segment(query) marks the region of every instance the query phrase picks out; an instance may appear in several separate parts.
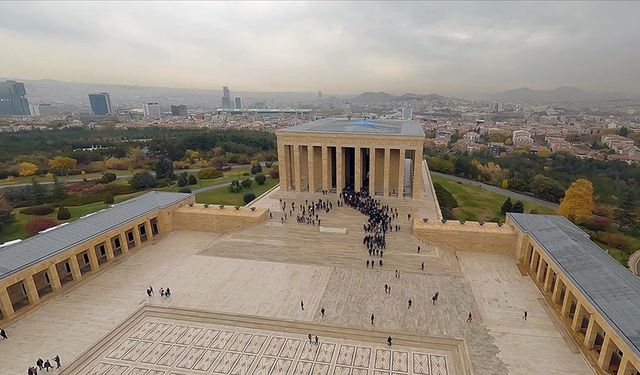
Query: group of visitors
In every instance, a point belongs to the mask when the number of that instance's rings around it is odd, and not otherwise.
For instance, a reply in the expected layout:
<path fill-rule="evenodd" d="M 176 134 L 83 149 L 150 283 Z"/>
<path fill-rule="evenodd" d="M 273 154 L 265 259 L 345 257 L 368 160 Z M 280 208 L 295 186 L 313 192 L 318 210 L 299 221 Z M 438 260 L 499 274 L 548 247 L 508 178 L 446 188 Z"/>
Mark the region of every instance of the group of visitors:
<path fill-rule="evenodd" d="M 161 297 L 167 298 L 171 296 L 171 291 L 169 287 L 165 288 L 167 289 L 161 287 L 160 292 Z M 155 294 L 154 290 L 152 286 L 149 286 L 146 291 L 147 295 L 150 297 L 151 297 Z"/>
<path fill-rule="evenodd" d="M 281 223 L 284 224 L 287 220 L 288 217 L 292 217 L 295 213 L 296 222 L 315 226 L 316 225 L 321 226 L 321 219 L 319 214 L 322 212 L 329 213 L 333 208 L 333 203 L 328 200 L 318 199 L 318 201 L 309 203 L 306 199 L 304 206 L 301 202 L 297 207 L 295 202 L 290 202 L 289 204 L 281 198 L 279 200 L 283 215 L 281 218 Z M 287 213 L 287 207 L 289 207 L 288 214 Z"/>
<path fill-rule="evenodd" d="M 36 359 L 36 366 L 28 368 L 27 375 L 37 375 L 39 371 L 44 371 L 49 372 L 49 370 L 54 368 L 54 367 L 49 359 L 45 361 L 41 358 Z M 56 364 L 55 368 L 61 368 L 61 361 L 59 355 L 56 355 L 53 360 Z"/>

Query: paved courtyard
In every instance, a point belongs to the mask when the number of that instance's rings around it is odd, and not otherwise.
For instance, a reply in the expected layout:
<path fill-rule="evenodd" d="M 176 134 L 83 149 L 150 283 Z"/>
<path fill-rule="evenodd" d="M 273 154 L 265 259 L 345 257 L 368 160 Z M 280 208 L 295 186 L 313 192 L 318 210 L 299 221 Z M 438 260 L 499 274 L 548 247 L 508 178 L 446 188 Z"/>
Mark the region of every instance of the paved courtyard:
<path fill-rule="evenodd" d="M 359 339 L 360 335 L 413 333 L 428 341 L 419 350 L 407 344 L 407 370 L 417 374 L 412 353 L 438 354 L 443 350 L 438 340 L 463 341 L 470 361 L 475 374 L 590 374 L 591 370 L 579 353 L 573 350 L 548 313 L 531 281 L 518 273 L 514 259 L 508 256 L 472 253 L 458 253 L 421 243 L 411 235 L 405 215 L 412 207 L 401 206 L 402 231 L 392 233 L 382 267 L 367 269 L 363 263 L 369 258 L 361 243 L 363 216 L 347 208 L 337 209 L 328 214 L 322 214 L 323 226 L 348 229 L 346 234 L 320 233 L 319 228 L 290 221 L 282 225 L 277 212 L 268 222 L 240 232 L 222 235 L 198 232 L 175 232 L 147 246 L 76 286 L 45 301 L 42 306 L 6 327 L 10 340 L 0 341 L 0 374 L 21 374 L 40 357 L 45 359 L 60 354 L 64 366 L 98 343 L 146 304 L 170 308 L 194 309 L 275 319 L 291 325 L 297 322 L 355 329 L 350 338 L 328 332 L 322 342 L 336 346 L 328 370 L 330 375 L 347 374 L 337 362 L 342 345 L 367 348 L 384 348 L 384 335 L 375 342 Z M 194 339 L 187 344 L 169 342 L 170 346 L 178 345 L 171 366 L 158 366 L 170 349 L 152 358 L 156 361 L 143 368 L 172 374 L 214 373 L 228 351 L 246 364 L 234 371 L 235 361 L 228 373 L 254 373 L 265 357 L 274 358 L 272 370 L 284 359 L 279 355 L 264 355 L 273 337 L 295 340 L 304 339 L 307 334 L 287 332 L 283 329 L 237 327 L 232 324 L 178 323 L 165 316 L 166 321 L 148 320 L 149 324 L 167 324 L 173 327 L 184 326 Z M 109 359 L 110 351 L 92 364 L 105 360 L 111 367 L 93 373 L 156 374 L 152 372 L 130 372 L 161 344 L 170 329 L 156 339 L 124 373 L 115 371 L 129 351 L 126 340 L 137 340 L 136 348 L 148 337 L 131 338 L 133 331 L 122 338 L 122 357 Z M 266 336 L 260 353 L 231 350 L 231 344 L 242 334 Z M 197 345 L 208 330 L 233 332 L 227 347 L 216 349 Z M 144 292 L 150 284 L 155 288 L 170 287 L 173 293 L 168 299 L 156 295 L 149 299 Z M 207 371 L 195 370 L 205 351 L 221 351 L 215 359 L 210 357 Z M 294 375 L 302 352 L 300 348 L 285 374 Z M 377 375 L 373 353 L 368 370 L 369 375 Z M 440 292 L 439 304 L 431 305 L 431 297 L 436 290 Z M 352 365 L 350 375 L 359 375 L 360 367 Z M 520 319 L 525 308 L 529 313 L 529 321 Z M 472 323 L 465 322 L 469 311 L 475 316 Z M 384 294 L 384 283 L 392 287 L 391 294 Z M 447 369 L 449 374 L 458 374 L 454 366 Z M 376 317 L 374 326 L 369 323 L 372 312 Z M 423 261 L 427 269 L 423 272 L 418 267 Z M 246 355 L 256 356 L 248 365 Z M 419 243 L 423 249 L 419 255 L 415 251 Z M 408 310 L 407 300 L 412 298 L 413 306 Z M 178 363 L 190 364 L 189 368 L 178 367 Z M 400 270 L 400 278 L 395 278 L 395 269 Z M 324 306 L 326 318 L 319 316 Z M 304 312 L 299 306 L 304 299 Z"/>

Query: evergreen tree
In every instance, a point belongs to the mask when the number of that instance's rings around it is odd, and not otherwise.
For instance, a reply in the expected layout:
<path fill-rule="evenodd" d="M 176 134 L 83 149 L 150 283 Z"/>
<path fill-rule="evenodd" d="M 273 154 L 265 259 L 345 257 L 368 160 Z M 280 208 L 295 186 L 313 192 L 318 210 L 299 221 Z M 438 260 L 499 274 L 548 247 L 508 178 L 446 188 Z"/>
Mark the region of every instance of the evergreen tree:
<path fill-rule="evenodd" d="M 621 230 L 628 229 L 634 229 L 638 224 L 638 218 L 636 214 L 636 202 L 634 199 L 634 195 L 632 190 L 627 190 L 623 195 L 619 203 L 614 212 L 614 218 L 619 225 Z"/>
<path fill-rule="evenodd" d="M 166 158 L 162 158 L 156 162 L 155 169 L 157 179 L 173 178 L 174 174 L 173 169 L 173 165 L 172 161 Z"/>
<path fill-rule="evenodd" d="M 506 214 L 508 212 L 512 212 L 513 208 L 513 205 L 511 201 L 510 197 L 508 197 L 501 207 L 501 210 L 502 214 Z"/>
<path fill-rule="evenodd" d="M 51 197 L 53 202 L 58 202 L 63 200 L 68 196 L 64 189 L 63 185 L 61 184 L 60 183 L 57 176 L 54 176 L 54 181 L 52 193 Z"/>
<path fill-rule="evenodd" d="M 30 190 L 30 200 L 32 204 L 37 205 L 42 204 L 45 202 L 46 198 L 46 191 L 45 187 L 40 184 L 35 178 L 33 178 Z"/>
<path fill-rule="evenodd" d="M 522 201 L 519 200 L 514 203 L 512 208 L 512 212 L 517 213 L 523 213 L 524 211 L 524 205 Z"/>
<path fill-rule="evenodd" d="M 71 213 L 69 209 L 62 206 L 58 208 L 57 217 L 58 220 L 63 220 L 61 221 L 68 220 L 71 218 Z"/>
<path fill-rule="evenodd" d="M 187 185 L 188 185 L 188 179 L 187 174 L 188 173 L 184 172 L 180 174 L 177 181 L 178 186 L 183 187 Z"/>
<path fill-rule="evenodd" d="M 197 182 L 197 178 L 193 175 L 189 175 L 188 180 L 188 184 L 191 185 L 196 185 L 198 181 Z"/>

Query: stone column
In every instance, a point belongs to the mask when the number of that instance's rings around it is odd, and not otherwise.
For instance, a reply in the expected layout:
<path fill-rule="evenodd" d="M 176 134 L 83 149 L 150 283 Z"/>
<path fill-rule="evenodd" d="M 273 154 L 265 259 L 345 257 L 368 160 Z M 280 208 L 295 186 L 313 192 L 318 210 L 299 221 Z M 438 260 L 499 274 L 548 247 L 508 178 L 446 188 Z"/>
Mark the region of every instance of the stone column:
<path fill-rule="evenodd" d="M 342 192 L 344 185 L 344 168 L 343 151 L 342 146 L 336 144 L 336 193 L 339 194 Z"/>
<path fill-rule="evenodd" d="M 598 332 L 597 332 L 594 315 L 592 313 L 589 319 L 589 323 L 586 331 L 585 336 L 584 344 L 587 349 L 593 349 L 596 337 Z"/>
<path fill-rule="evenodd" d="M 79 264 L 76 257 L 72 255 L 69 259 L 72 275 L 74 281 L 82 280 L 82 276 Z"/>
<path fill-rule="evenodd" d="M 618 370 L 616 374 L 617 375 L 632 375 L 636 374 L 636 371 L 632 372 L 633 368 L 631 366 L 630 359 L 629 361 L 629 356 L 623 353 Z"/>
<path fill-rule="evenodd" d="M 551 286 L 553 271 L 550 265 L 547 262 L 547 272 L 544 283 L 544 288 L 543 286 L 544 292 L 550 292 L 552 284 Z"/>
<path fill-rule="evenodd" d="M 354 149 L 355 159 L 354 163 L 355 169 L 354 173 L 355 177 L 355 181 L 354 186 L 355 191 L 360 191 L 362 186 L 362 168 L 361 151 L 359 147 L 355 145 Z"/>
<path fill-rule="evenodd" d="M 572 297 L 571 298 L 572 293 L 567 289 L 565 293 L 564 300 L 561 309 L 560 313 L 562 317 L 567 317 L 571 307 Z"/>
<path fill-rule="evenodd" d="M 538 263 L 538 268 L 536 274 L 536 281 L 541 282 L 542 282 L 545 266 L 545 261 L 540 255 L 540 260 Z"/>
<path fill-rule="evenodd" d="M 55 263 L 53 263 L 49 265 L 48 270 L 48 274 L 50 281 L 51 286 L 54 292 L 60 291 L 62 287 L 59 275 Z"/>
<path fill-rule="evenodd" d="M 308 183 L 309 187 L 308 189 L 310 193 L 314 193 L 315 191 L 315 176 L 314 153 L 314 149 L 313 145 L 308 145 L 307 147 L 308 171 Z"/>
<path fill-rule="evenodd" d="M 383 197 L 388 198 L 390 189 L 389 187 L 390 181 L 390 162 L 391 152 L 390 148 L 385 148 L 384 153 L 384 162 L 383 179 L 384 177 L 383 184 Z"/>
<path fill-rule="evenodd" d="M 560 299 L 562 287 L 562 282 L 559 277 L 559 275 L 556 275 L 556 278 L 552 295 L 552 302 L 555 304 L 560 304 Z"/>
<path fill-rule="evenodd" d="M 137 223 L 132 229 L 132 232 L 134 237 L 134 241 L 136 249 L 140 248 L 142 244 L 142 242 L 139 230 Z"/>
<path fill-rule="evenodd" d="M 329 177 L 329 153 L 328 146 L 324 145 L 322 145 L 322 152 L 321 150 L 322 156 L 322 182 L 323 190 L 328 191 L 330 190 Z"/>
<path fill-rule="evenodd" d="M 578 302 L 577 301 L 574 316 L 571 325 L 571 329 L 573 332 L 577 332 L 580 330 L 583 316 L 583 310 L 582 305 Z"/>
<path fill-rule="evenodd" d="M 12 318 L 15 314 L 9 295 L 6 289 L 6 287 L 2 287 L 1 289 L 0 287 L 0 308 L 5 319 Z"/>
<path fill-rule="evenodd" d="M 529 265 L 529 268 L 531 272 L 533 272 L 537 270 L 536 267 L 536 261 L 538 257 L 539 259 L 539 254 L 535 250 L 534 248 L 532 255 L 531 261 Z"/>
<path fill-rule="evenodd" d="M 91 247 L 87 252 L 91 269 L 91 271 L 97 271 L 99 268 L 99 263 L 96 255 L 95 248 L 96 247 Z"/>
<path fill-rule="evenodd" d="M 286 155 L 285 153 L 286 147 L 284 144 L 278 143 L 278 165 L 280 180 L 280 188 L 284 191 L 289 191 L 290 187 L 288 183 L 288 168 Z M 136 248 L 138 245 L 136 242 Z"/>
<path fill-rule="evenodd" d="M 422 176 L 422 149 L 416 149 L 415 152 L 415 157 L 414 164 L 415 162 L 414 171 L 413 194 L 414 199 L 423 197 L 421 196 L 423 183 Z"/>
<path fill-rule="evenodd" d="M 369 179 L 369 192 L 371 196 L 375 196 L 375 191 L 376 169 L 376 151 L 375 147 L 371 147 L 373 148 L 370 148 Z"/>
<path fill-rule="evenodd" d="M 605 334 L 605 336 L 597 363 L 600 369 L 606 370 L 609 365 L 613 351 L 615 346 L 612 341 L 609 334 Z"/>
<path fill-rule="evenodd" d="M 122 233 L 118 235 L 121 243 L 121 247 L 123 255 L 125 255 L 129 253 L 129 247 L 126 235 L 125 233 Z"/>
<path fill-rule="evenodd" d="M 107 261 L 111 261 L 115 257 L 112 243 L 110 236 L 109 238 L 108 236 L 105 242 L 105 247 L 107 259 Z M 147 231 L 147 239 L 151 239 L 151 235 L 149 231 Z M 146 227 L 146 222 L 145 224 L 145 230 L 149 229 L 147 228 Z"/>
<path fill-rule="evenodd" d="M 33 275 L 30 275 L 25 278 L 24 282 L 29 302 L 32 305 L 38 303 L 40 299 L 33 277 Z"/>
<path fill-rule="evenodd" d="M 398 185 L 397 191 L 398 189 L 398 198 L 403 198 L 404 190 L 404 181 L 405 165 L 404 160 L 405 162 L 405 150 L 400 148 L 399 153 L 399 161 L 398 174 L 399 178 Z"/>
<path fill-rule="evenodd" d="M 300 148 L 297 144 L 293 146 L 294 148 L 294 160 L 293 164 L 294 168 L 294 175 L 295 181 L 294 179 L 295 191 L 297 192 L 301 192 L 302 190 L 301 181 L 301 177 L 300 152 Z"/>

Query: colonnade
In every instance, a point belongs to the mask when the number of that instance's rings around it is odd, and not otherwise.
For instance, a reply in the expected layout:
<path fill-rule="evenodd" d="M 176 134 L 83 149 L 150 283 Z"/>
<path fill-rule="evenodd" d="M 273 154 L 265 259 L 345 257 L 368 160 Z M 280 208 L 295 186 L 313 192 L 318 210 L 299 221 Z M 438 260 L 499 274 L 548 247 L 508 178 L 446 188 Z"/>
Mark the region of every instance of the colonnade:
<path fill-rule="evenodd" d="M 366 190 L 371 194 L 385 197 L 419 197 L 422 191 L 422 149 L 399 147 L 386 147 L 333 144 L 324 144 L 278 143 L 278 154 L 281 189 L 285 191 L 306 191 L 315 192 L 323 190 L 339 194 L 347 185 L 357 191 Z"/>
<path fill-rule="evenodd" d="M 41 299 L 57 293 L 64 289 L 67 284 L 80 281 L 89 273 L 94 273 L 108 265 L 115 259 L 126 255 L 130 252 L 141 247 L 148 241 L 160 235 L 166 229 L 158 220 L 157 216 L 139 219 L 132 223 L 128 223 L 101 236 L 66 251 L 46 261 L 37 264 L 1 280 L 0 285 L 0 320 L 9 319 L 13 317 L 23 309 L 40 303 Z"/>
<path fill-rule="evenodd" d="M 637 375 L 640 370 L 640 360 L 621 339 L 578 289 L 559 269 L 546 253 L 529 241 L 520 264 L 526 269 L 542 293 L 556 310 L 566 328 L 577 338 L 582 349 L 593 364 L 604 374 L 629 375 Z"/>

